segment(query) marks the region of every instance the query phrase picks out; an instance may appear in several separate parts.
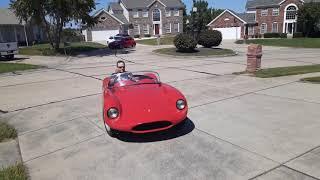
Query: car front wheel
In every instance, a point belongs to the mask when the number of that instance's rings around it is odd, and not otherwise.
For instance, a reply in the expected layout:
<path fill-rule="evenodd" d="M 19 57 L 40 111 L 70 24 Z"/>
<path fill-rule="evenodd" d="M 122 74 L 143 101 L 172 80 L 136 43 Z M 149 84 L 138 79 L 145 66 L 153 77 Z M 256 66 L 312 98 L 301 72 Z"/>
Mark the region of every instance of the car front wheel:
<path fill-rule="evenodd" d="M 11 55 L 6 55 L 5 58 L 9 60 L 10 60 L 14 59 L 14 55 L 13 54 Z"/>

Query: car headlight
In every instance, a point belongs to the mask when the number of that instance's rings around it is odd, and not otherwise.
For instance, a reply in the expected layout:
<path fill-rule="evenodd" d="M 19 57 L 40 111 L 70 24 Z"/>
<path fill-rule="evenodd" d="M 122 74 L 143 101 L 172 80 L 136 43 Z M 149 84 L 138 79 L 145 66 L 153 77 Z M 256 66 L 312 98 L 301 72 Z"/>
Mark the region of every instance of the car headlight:
<path fill-rule="evenodd" d="M 182 110 L 186 107 L 186 102 L 183 100 L 181 99 L 177 101 L 176 104 L 177 109 Z"/>
<path fill-rule="evenodd" d="M 110 108 L 107 112 L 107 116 L 112 119 L 114 119 L 118 117 L 119 115 L 119 113 L 117 109 L 115 108 Z"/>

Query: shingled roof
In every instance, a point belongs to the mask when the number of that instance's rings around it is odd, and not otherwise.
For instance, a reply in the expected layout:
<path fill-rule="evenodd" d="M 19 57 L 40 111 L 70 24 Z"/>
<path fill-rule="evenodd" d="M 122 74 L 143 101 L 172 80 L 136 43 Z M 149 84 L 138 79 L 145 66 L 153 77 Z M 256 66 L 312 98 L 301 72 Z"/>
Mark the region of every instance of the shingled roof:
<path fill-rule="evenodd" d="M 170 8 L 181 8 L 185 7 L 182 1 L 180 0 L 121 0 L 122 2 L 128 10 L 129 9 L 145 8 L 147 7 L 151 4 L 156 1 L 158 1 L 163 4 L 167 7 Z"/>
<path fill-rule="evenodd" d="M 108 11 L 109 9 L 110 8 L 115 11 L 122 11 L 123 10 L 119 3 L 115 2 L 110 2 L 109 4 Z"/>
<path fill-rule="evenodd" d="M 20 23 L 20 21 L 16 16 L 10 9 L 4 8 L 0 8 L 0 25 L 23 25 L 23 23 Z"/>
<path fill-rule="evenodd" d="M 246 4 L 246 9 L 252 9 L 266 7 L 278 7 L 283 0 L 248 0 Z M 316 2 L 320 2 L 320 0 L 304 0 L 305 3 Z"/>

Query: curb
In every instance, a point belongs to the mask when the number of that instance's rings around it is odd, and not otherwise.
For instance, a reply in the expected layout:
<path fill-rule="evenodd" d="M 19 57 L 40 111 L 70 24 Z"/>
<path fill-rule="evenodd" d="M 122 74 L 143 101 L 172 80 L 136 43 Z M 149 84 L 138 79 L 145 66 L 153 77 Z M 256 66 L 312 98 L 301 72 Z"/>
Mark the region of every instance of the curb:
<path fill-rule="evenodd" d="M 237 56 L 239 53 L 235 51 L 233 52 L 235 53 L 224 55 L 217 55 L 201 56 L 179 56 L 171 55 L 163 54 L 152 51 L 152 55 L 153 54 L 160 56 L 168 57 L 181 58 L 211 58 L 209 57 L 215 58 L 230 57 Z"/>

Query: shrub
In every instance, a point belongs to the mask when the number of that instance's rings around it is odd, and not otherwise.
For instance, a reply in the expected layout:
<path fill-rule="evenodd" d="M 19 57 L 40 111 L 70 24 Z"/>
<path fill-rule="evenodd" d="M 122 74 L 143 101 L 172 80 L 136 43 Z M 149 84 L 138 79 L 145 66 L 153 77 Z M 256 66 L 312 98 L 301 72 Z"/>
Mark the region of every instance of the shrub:
<path fill-rule="evenodd" d="M 145 34 L 144 37 L 151 37 L 151 35 L 149 34 Z"/>
<path fill-rule="evenodd" d="M 210 48 L 214 46 L 219 46 L 221 44 L 222 40 L 222 33 L 220 31 L 214 30 L 207 30 L 209 31 L 202 32 L 199 37 L 198 43 L 206 48 Z"/>
<path fill-rule="evenodd" d="M 64 29 L 62 32 L 61 37 L 61 41 L 64 42 L 80 42 L 85 40 L 84 35 L 82 35 L 79 31 L 71 29 Z"/>
<path fill-rule="evenodd" d="M 134 35 L 134 38 L 140 38 L 140 35 Z"/>
<path fill-rule="evenodd" d="M 278 33 L 265 33 L 264 36 L 264 38 L 280 38 L 280 34 Z"/>
<path fill-rule="evenodd" d="M 293 38 L 303 38 L 304 36 L 302 32 L 295 32 L 297 33 L 293 33 Z"/>
<path fill-rule="evenodd" d="M 285 33 L 280 33 L 280 38 L 287 38 L 287 34 Z"/>
<path fill-rule="evenodd" d="M 175 47 L 179 50 L 177 51 L 184 52 L 193 52 L 195 49 L 197 45 L 197 43 L 193 38 L 186 34 L 181 34 L 183 33 L 179 34 L 174 38 L 174 43 Z"/>

